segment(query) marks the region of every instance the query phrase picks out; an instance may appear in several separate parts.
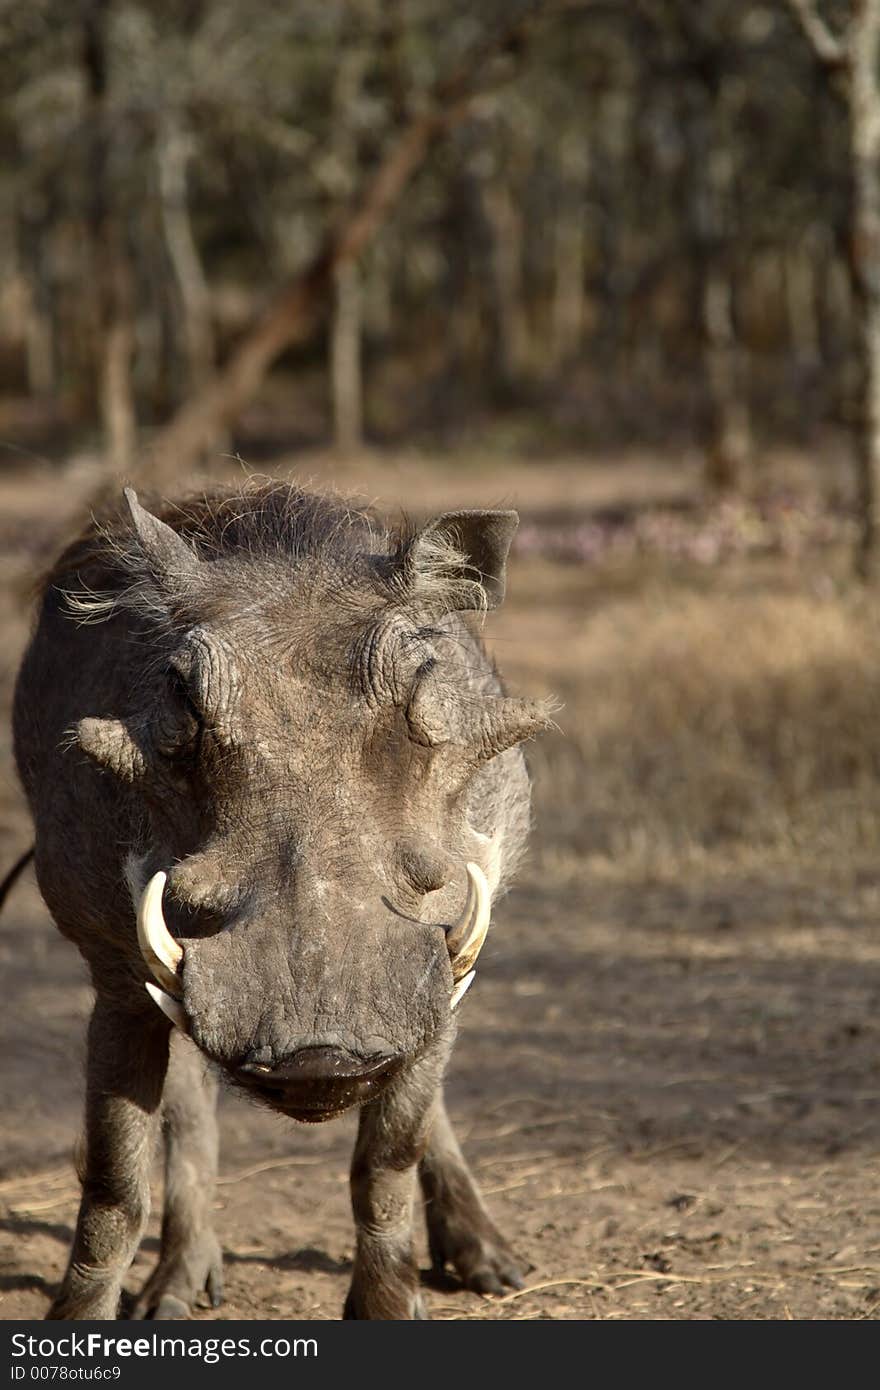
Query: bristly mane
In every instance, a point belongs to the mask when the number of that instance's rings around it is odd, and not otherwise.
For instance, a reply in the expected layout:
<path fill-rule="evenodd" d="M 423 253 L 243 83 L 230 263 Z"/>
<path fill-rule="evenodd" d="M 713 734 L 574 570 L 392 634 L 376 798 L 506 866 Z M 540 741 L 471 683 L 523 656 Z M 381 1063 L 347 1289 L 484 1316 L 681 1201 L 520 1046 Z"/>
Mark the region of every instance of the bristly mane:
<path fill-rule="evenodd" d="M 203 562 L 242 559 L 286 568 L 308 556 L 324 556 L 341 572 L 368 574 L 370 586 L 390 603 L 415 596 L 439 609 L 483 608 L 485 597 L 477 576 L 457 547 L 455 535 L 435 534 L 420 546 L 416 595 L 404 580 L 406 557 L 418 530 L 404 515 L 390 528 L 369 506 L 352 504 L 335 495 L 311 493 L 293 484 L 253 478 L 236 488 L 219 487 L 174 502 L 141 495 L 143 506 L 185 538 Z M 58 588 L 71 617 L 81 623 L 103 622 L 124 607 L 156 618 L 166 606 L 159 596 L 147 559 L 124 503 L 119 501 L 98 510 L 82 533 L 64 550 L 42 582 L 40 589 Z"/>

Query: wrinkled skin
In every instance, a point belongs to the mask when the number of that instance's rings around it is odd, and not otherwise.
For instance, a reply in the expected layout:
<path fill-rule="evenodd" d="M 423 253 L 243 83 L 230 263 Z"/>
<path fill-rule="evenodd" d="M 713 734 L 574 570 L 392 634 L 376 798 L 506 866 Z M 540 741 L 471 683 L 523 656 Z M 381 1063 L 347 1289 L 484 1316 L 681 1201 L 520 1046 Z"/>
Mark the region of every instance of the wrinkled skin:
<path fill-rule="evenodd" d="M 412 1246 L 413 1213 L 420 1179 L 435 1267 L 452 1266 L 470 1289 L 497 1293 L 521 1283 L 522 1268 L 486 1212 L 444 1112 L 441 1082 L 455 1032 L 454 969 L 446 934 L 465 901 L 465 862 L 481 867 L 494 894 L 502 888 L 521 850 L 528 826 L 528 784 L 519 744 L 547 722 L 540 705 L 504 698 L 497 675 L 462 613 L 501 601 L 513 513 L 458 513 L 401 539 L 336 503 L 277 484 L 147 512 L 135 499 L 67 549 L 47 581 L 37 627 L 18 679 L 15 712 L 16 755 L 36 826 L 36 869 L 42 893 L 61 931 L 78 945 L 90 968 L 97 996 L 89 1030 L 83 1199 L 68 1271 L 48 1315 L 58 1318 L 113 1318 L 148 1215 L 150 1161 L 161 1131 L 166 1145 L 166 1182 L 160 1259 L 135 1308 L 136 1316 L 183 1317 L 205 1296 L 216 1305 L 222 1294 L 221 1256 L 210 1218 L 217 1162 L 216 1077 L 296 1120 L 321 1121 L 359 1104 L 361 1117 L 351 1176 L 357 1250 L 345 1317 L 406 1318 L 424 1316 Z M 183 952 L 177 991 L 191 1040 L 174 1030 L 143 988 L 151 976 L 136 942 L 135 910 L 146 883 L 159 869 L 167 872 L 164 919 Z"/>

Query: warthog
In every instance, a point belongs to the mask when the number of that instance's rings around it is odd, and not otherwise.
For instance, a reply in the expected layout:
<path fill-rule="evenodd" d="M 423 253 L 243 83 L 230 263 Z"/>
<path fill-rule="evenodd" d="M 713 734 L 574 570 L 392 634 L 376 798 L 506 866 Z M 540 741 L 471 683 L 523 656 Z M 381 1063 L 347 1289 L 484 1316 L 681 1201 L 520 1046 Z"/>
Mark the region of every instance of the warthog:
<path fill-rule="evenodd" d="M 401 1320 L 423 1315 L 411 1230 L 418 1176 L 424 1197 L 431 1255 L 438 1270 L 450 1263 L 468 1289 L 496 1294 L 521 1285 L 523 1268 L 488 1216 L 443 1109 L 442 1082 L 460 1005 L 488 930 L 491 905 L 523 848 L 529 821 L 529 784 L 519 744 L 549 722 L 543 703 L 508 697 L 466 614 L 501 602 L 515 512 L 461 511 L 395 533 L 368 512 L 282 484 L 253 484 L 147 510 L 133 493 L 65 550 L 46 581 L 36 628 L 19 674 L 14 714 L 16 757 L 36 825 L 35 862 L 40 889 L 60 931 L 79 946 L 97 993 L 89 1027 L 82 1199 L 70 1261 L 49 1317 L 113 1318 L 148 1215 L 150 1166 L 159 1129 L 164 1133 L 166 1174 L 160 1258 L 134 1308 L 135 1316 L 184 1317 L 206 1291 L 216 1307 L 221 1297 L 221 1254 L 210 1216 L 217 1163 L 216 1077 L 297 1121 L 319 1122 L 359 1105 L 360 1121 L 350 1178 L 357 1248 L 344 1316 Z"/>

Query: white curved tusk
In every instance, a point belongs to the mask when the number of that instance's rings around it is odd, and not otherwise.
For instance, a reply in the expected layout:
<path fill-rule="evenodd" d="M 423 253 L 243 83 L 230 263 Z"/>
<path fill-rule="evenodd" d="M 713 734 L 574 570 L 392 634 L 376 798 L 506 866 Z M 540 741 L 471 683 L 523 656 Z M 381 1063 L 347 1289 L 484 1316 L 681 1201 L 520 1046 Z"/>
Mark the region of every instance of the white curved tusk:
<path fill-rule="evenodd" d="M 159 983 L 166 989 L 176 993 L 180 988 L 178 973 L 184 950 L 167 929 L 162 908 L 162 897 L 166 881 L 166 874 L 160 870 L 150 879 L 141 896 L 137 914 L 137 927 L 138 941 L 144 960 Z"/>
<path fill-rule="evenodd" d="M 472 983 L 475 977 L 475 971 L 471 970 L 454 987 L 450 1000 L 450 1011 L 454 1010 L 457 1005 Z"/>
<path fill-rule="evenodd" d="M 189 1023 L 185 1012 L 181 1003 L 150 982 L 146 982 L 145 987 L 150 996 L 157 1005 L 174 1025 L 178 1027 L 184 1034 L 189 1034 Z"/>
<path fill-rule="evenodd" d="M 454 979 L 458 981 L 474 966 L 485 941 L 490 922 L 491 910 L 491 895 L 485 874 L 477 864 L 470 862 L 466 864 L 468 882 L 468 893 L 464 908 L 460 917 L 447 934 L 447 946 L 451 959 Z"/>

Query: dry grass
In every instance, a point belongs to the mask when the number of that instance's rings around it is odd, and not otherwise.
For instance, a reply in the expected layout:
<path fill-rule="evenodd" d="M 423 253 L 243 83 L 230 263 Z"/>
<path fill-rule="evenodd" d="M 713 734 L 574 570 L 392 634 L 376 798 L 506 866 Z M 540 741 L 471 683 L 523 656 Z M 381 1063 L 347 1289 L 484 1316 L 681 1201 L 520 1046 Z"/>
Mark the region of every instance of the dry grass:
<path fill-rule="evenodd" d="M 559 717 L 565 738 L 545 740 L 532 754 L 540 818 L 553 826 L 552 839 L 595 859 L 651 863 L 697 854 L 853 857 L 880 840 L 880 625 L 867 602 L 854 595 L 817 597 L 807 592 L 702 593 L 669 586 L 615 598 L 589 614 L 571 610 L 563 626 L 549 631 L 536 614 L 534 631 L 499 651 L 522 686 L 552 688 L 566 703 Z"/>

